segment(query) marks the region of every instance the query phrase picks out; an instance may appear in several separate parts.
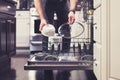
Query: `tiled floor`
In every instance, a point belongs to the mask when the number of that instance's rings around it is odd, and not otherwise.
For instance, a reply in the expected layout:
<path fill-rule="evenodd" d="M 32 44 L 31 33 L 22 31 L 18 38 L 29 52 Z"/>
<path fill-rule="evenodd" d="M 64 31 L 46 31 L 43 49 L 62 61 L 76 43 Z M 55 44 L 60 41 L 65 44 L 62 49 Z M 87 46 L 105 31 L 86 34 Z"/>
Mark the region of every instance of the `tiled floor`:
<path fill-rule="evenodd" d="M 17 55 L 13 56 L 11 59 L 11 69 L 10 71 L 5 73 L 6 74 L 2 74 L 0 77 L 0 80 L 96 80 L 96 79 L 92 77 L 94 77 L 93 74 L 89 74 L 93 72 L 91 71 L 86 71 L 82 70 L 76 71 L 77 70 L 69 71 L 60 71 L 54 70 L 52 75 L 51 71 L 26 71 L 24 70 L 24 66 L 26 62 L 29 57 L 29 53 L 17 53 Z"/>

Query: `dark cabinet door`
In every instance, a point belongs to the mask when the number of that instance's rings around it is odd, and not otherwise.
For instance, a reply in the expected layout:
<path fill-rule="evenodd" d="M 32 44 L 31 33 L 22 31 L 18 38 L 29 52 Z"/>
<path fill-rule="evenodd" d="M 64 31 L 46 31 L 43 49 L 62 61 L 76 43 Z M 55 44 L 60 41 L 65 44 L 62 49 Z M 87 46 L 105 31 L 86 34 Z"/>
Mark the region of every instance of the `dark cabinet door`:
<path fill-rule="evenodd" d="M 10 65 L 11 63 L 10 62 L 11 60 L 7 53 L 7 41 L 6 43 L 7 39 L 7 23 L 6 19 L 0 18 L 0 74 L 4 73 L 6 71 L 10 70 Z"/>
<path fill-rule="evenodd" d="M 11 55 L 15 54 L 16 50 L 16 46 L 15 43 L 16 43 L 15 40 L 16 42 L 15 35 L 15 20 L 14 19 L 11 19 L 7 20 L 7 54 Z"/>
<path fill-rule="evenodd" d="M 10 22 L 9 19 L 14 18 L 15 14 L 15 3 L 11 0 L 12 1 L 6 0 L 0 0 L 0 74 L 7 72 L 9 72 L 11 67 L 11 57 L 9 55 L 14 46 L 11 45 L 14 44 L 15 44 L 13 39 L 13 35 L 11 35 L 12 30 L 11 28 L 10 28 L 11 30 L 8 29 L 9 27 L 8 25 L 12 26 L 14 24 L 11 20 Z M 0 78 L 0 80 L 4 80 L 2 79 Z M 10 8 L 7 7 L 10 6 Z M 13 30 L 14 32 L 14 27 Z"/>
<path fill-rule="evenodd" d="M 6 54 L 6 20 L 2 19 L 0 19 L 0 55 L 2 55 Z"/>

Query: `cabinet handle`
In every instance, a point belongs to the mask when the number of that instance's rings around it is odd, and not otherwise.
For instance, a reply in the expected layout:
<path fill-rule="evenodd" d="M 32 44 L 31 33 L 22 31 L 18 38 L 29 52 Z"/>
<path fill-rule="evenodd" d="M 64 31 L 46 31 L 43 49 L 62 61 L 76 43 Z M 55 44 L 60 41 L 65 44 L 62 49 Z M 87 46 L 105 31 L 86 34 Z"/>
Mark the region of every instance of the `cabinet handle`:
<path fill-rule="evenodd" d="M 97 23 L 92 24 L 95 25 L 97 25 Z"/>
<path fill-rule="evenodd" d="M 94 9 L 95 10 L 99 8 L 100 6 L 101 8 L 101 3 L 100 3 L 96 5 Z"/>
<path fill-rule="evenodd" d="M 95 26 L 95 29 L 97 29 L 97 26 Z"/>
<path fill-rule="evenodd" d="M 7 22 L 13 22 L 11 20 L 7 20 Z"/>
<path fill-rule="evenodd" d="M 42 44 L 42 41 L 31 41 L 32 44 Z"/>
<path fill-rule="evenodd" d="M 24 14 L 18 14 L 18 16 L 22 16 Z"/>
<path fill-rule="evenodd" d="M 13 23 L 15 22 L 11 20 L 7 20 L 7 22 L 12 23 Z"/>
<path fill-rule="evenodd" d="M 98 63 L 97 59 L 94 59 L 94 65 L 97 66 L 98 64 Z"/>

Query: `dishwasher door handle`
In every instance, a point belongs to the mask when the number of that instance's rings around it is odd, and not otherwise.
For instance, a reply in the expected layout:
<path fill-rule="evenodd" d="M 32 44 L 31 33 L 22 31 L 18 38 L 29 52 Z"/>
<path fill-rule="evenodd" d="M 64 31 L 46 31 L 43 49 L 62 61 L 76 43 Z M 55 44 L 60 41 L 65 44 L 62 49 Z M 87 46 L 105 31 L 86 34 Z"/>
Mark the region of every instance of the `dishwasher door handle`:
<path fill-rule="evenodd" d="M 38 44 L 42 44 L 42 41 L 31 41 L 31 44 L 38 45 Z"/>

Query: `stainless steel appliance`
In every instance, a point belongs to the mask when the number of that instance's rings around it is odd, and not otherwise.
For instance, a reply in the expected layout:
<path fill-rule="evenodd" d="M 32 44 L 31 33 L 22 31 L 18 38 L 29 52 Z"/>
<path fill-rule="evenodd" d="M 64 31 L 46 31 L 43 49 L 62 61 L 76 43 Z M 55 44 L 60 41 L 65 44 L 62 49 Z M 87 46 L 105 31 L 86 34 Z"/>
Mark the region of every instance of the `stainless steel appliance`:
<path fill-rule="evenodd" d="M 39 30 L 39 26 L 40 22 L 39 15 L 36 10 L 35 8 L 30 8 L 30 52 L 33 53 L 38 51 L 42 51 L 42 39 L 41 32 Z"/>

